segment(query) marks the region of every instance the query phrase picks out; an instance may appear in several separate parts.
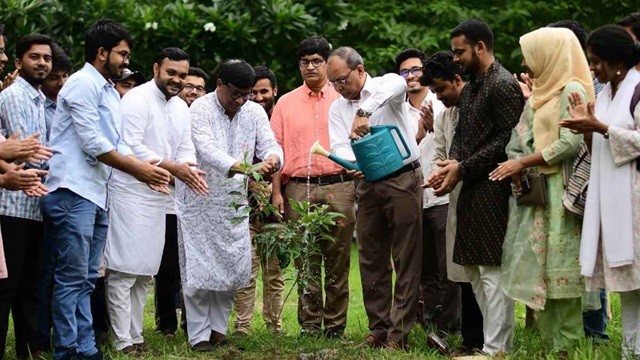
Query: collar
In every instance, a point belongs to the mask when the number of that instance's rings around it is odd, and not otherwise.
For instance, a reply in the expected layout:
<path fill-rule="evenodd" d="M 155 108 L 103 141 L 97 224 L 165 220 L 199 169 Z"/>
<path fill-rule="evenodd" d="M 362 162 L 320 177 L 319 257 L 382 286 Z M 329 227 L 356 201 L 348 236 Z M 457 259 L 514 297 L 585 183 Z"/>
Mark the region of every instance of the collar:
<path fill-rule="evenodd" d="M 110 79 L 108 80 L 91 64 L 87 62 L 86 62 L 82 70 L 86 71 L 94 82 L 101 87 L 107 87 L 105 86 L 114 87 L 113 83 Z"/>
<path fill-rule="evenodd" d="M 372 94 L 375 89 L 375 84 L 372 83 L 374 82 L 370 80 L 374 79 L 367 73 L 366 72 L 366 77 L 365 82 L 363 88 L 360 93 L 360 99 L 356 100 L 348 100 L 356 103 L 365 98 L 369 97 Z"/>
<path fill-rule="evenodd" d="M 17 85 L 23 89 L 28 95 L 30 99 L 35 100 L 39 99 L 39 100 L 43 101 L 46 97 L 41 91 L 40 89 L 34 87 L 23 78 L 21 76 L 17 76 L 15 80 L 15 85 Z"/>
<path fill-rule="evenodd" d="M 211 93 L 212 95 L 212 101 L 215 108 L 217 110 L 222 114 L 227 117 L 226 113 L 226 111 L 224 108 L 221 104 L 218 97 L 217 90 L 217 89 Z M 246 104 L 246 101 L 245 104 L 239 108 L 239 110 L 234 114 L 237 116 L 241 113 L 243 109 Z"/>
<path fill-rule="evenodd" d="M 152 94 L 160 99 L 165 102 L 169 101 L 167 100 L 165 95 L 160 89 L 157 85 L 154 79 L 152 77 L 152 79 L 147 82 L 147 83 L 143 84 L 143 86 L 148 86 L 149 90 Z"/>
<path fill-rule="evenodd" d="M 310 89 L 306 83 L 307 82 L 303 82 L 302 89 L 303 92 L 307 95 L 307 99 L 311 98 L 312 97 L 316 97 L 316 94 Z M 327 90 L 328 87 L 332 87 L 331 86 L 328 80 L 323 87 L 320 92 L 319 97 L 320 98 L 325 98 Z"/>
<path fill-rule="evenodd" d="M 495 72 L 495 70 L 499 67 L 499 63 L 497 60 L 493 60 L 495 61 L 490 65 L 486 71 L 479 75 L 471 75 L 470 77 L 470 81 L 471 89 L 476 90 L 484 84 L 485 79 L 486 79 Z"/>
<path fill-rule="evenodd" d="M 45 97 L 45 102 L 44 104 L 45 108 L 51 107 L 56 108 L 57 106 L 56 102 L 55 102 L 51 100 L 47 97 Z"/>

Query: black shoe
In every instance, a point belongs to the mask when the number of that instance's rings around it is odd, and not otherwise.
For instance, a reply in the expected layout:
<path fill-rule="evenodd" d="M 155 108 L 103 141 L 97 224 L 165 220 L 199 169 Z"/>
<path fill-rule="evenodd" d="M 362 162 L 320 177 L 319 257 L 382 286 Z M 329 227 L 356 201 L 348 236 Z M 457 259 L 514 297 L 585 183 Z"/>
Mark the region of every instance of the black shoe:
<path fill-rule="evenodd" d="M 324 332 L 324 336 L 328 339 L 338 339 L 343 338 L 344 334 L 344 330 L 342 329 L 325 329 Z"/>
<path fill-rule="evenodd" d="M 214 349 L 210 342 L 208 341 L 202 341 L 192 346 L 192 349 L 197 352 L 210 352 L 214 350 Z"/>
<path fill-rule="evenodd" d="M 321 330 L 318 328 L 302 328 L 300 331 L 299 336 L 302 337 L 320 337 L 322 334 Z"/>
<path fill-rule="evenodd" d="M 109 356 L 105 355 L 100 351 L 98 351 L 98 352 L 90 356 L 84 356 L 80 354 L 75 355 L 77 356 L 76 359 L 81 360 L 112 360 Z"/>

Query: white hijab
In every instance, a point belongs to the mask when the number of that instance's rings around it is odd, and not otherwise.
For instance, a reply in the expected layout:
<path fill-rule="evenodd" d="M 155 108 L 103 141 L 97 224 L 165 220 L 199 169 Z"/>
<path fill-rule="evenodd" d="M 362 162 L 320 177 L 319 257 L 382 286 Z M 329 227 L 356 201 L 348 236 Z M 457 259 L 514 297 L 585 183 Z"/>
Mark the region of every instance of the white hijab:
<path fill-rule="evenodd" d="M 632 175 L 635 170 L 635 162 L 629 162 L 617 167 L 614 161 L 609 141 L 598 134 L 594 134 L 592 142 L 591 167 L 583 226 L 580 259 L 582 275 L 589 277 L 593 276 L 600 238 L 602 240 L 603 254 L 606 258 L 609 267 L 613 268 L 632 264 L 635 256 L 633 224 L 632 189 Z M 608 82 L 597 98 L 595 106 L 595 115 L 598 120 L 611 126 L 632 130 L 635 126 L 629 107 L 635 86 L 640 80 L 640 73 L 631 68 L 620 84 L 615 97 L 611 98 L 612 91 L 611 84 Z"/>

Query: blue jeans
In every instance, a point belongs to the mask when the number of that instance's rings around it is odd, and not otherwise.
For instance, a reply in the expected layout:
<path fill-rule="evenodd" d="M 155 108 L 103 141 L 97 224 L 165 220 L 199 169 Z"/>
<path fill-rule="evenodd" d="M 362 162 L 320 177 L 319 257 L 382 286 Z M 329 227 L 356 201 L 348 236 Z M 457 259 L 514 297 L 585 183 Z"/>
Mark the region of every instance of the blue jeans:
<path fill-rule="evenodd" d="M 106 239 L 108 223 L 106 211 L 84 198 L 65 188 L 60 188 L 42 198 L 41 207 L 45 228 L 45 241 L 50 243 L 55 261 L 55 269 L 53 279 L 52 312 L 54 349 L 54 360 L 63 360 L 78 354 L 85 356 L 92 356 L 98 352 L 92 327 L 92 319 L 90 303 L 90 296 L 94 289 L 98 273 L 99 265 Z"/>
<path fill-rule="evenodd" d="M 600 290 L 601 309 L 583 312 L 584 331 L 586 336 L 593 338 L 595 342 L 609 342 L 609 337 L 606 333 L 606 328 L 608 320 L 606 311 L 607 305 L 606 294 L 605 290 Z"/>

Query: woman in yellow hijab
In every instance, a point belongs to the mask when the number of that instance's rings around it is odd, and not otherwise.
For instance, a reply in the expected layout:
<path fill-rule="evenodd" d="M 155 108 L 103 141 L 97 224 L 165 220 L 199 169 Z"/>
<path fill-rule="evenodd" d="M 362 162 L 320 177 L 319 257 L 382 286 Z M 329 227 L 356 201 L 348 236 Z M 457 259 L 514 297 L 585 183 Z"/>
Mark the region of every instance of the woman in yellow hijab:
<path fill-rule="evenodd" d="M 509 223 L 503 247 L 501 282 L 506 295 L 523 303 L 537 311 L 537 320 L 545 346 L 549 351 L 564 353 L 572 349 L 583 335 L 581 296 L 584 291 L 584 282 L 580 272 L 579 256 L 581 232 L 581 219 L 566 211 L 561 201 L 564 191 L 565 169 L 570 169 L 583 140 L 581 136 L 559 126 L 560 121 L 568 116 L 567 108 L 571 92 L 577 92 L 586 102 L 594 99 L 593 83 L 586 58 L 577 38 L 570 30 L 562 28 L 541 28 L 519 38 L 524 60 L 523 65 L 534 79 L 532 94 L 524 108 L 520 121 L 513 131 L 511 139 L 506 149 L 509 160 L 499 165 L 490 175 L 490 179 L 498 181 L 512 177 L 517 185 L 522 174 L 544 174 L 547 191 L 545 204 L 535 205 L 518 205 L 515 197 L 511 198 Z M 515 185 L 517 195 L 522 187 Z"/>

